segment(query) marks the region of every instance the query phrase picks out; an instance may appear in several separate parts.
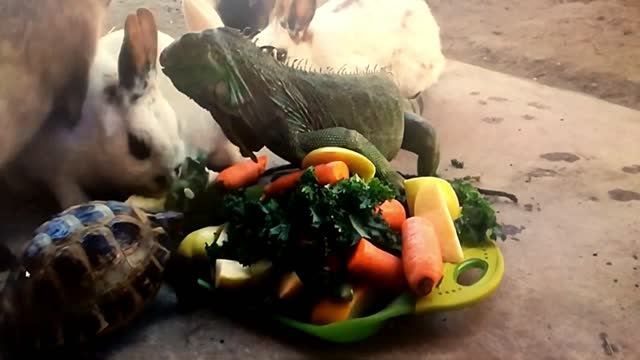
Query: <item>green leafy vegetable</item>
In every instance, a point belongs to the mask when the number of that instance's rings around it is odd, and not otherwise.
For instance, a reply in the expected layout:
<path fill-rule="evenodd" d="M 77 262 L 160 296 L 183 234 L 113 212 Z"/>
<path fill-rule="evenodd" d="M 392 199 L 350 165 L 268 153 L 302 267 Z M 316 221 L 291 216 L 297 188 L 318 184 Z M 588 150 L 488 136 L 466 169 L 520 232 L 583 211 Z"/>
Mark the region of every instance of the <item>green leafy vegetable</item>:
<path fill-rule="evenodd" d="M 222 188 L 207 185 L 209 176 L 203 157 L 197 158 L 187 158 L 180 167 L 180 171 L 178 176 L 170 186 L 167 197 L 165 206 L 167 210 L 179 212 L 185 214 L 185 231 L 188 233 L 203 227 L 215 224 L 219 224 L 223 222 L 223 211 L 220 205 L 224 196 Z"/>
<path fill-rule="evenodd" d="M 378 179 L 365 183 L 358 175 L 328 186 L 319 186 L 312 167 L 305 171 L 297 186 L 283 195 L 265 200 L 250 197 L 246 191 L 236 191 L 227 195 L 224 201 L 224 207 L 227 218 L 227 241 L 220 245 L 208 246 L 209 257 L 234 259 L 247 266 L 262 259 L 268 259 L 282 271 L 295 271 L 305 283 L 312 283 L 320 289 L 335 288 L 340 281 L 340 271 L 329 272 L 329 255 L 344 259 L 360 238 L 367 238 L 382 249 L 398 254 L 400 250 L 400 236 L 389 227 L 379 214 L 374 212 L 375 207 L 386 200 L 394 198 L 395 193 L 392 187 Z"/>
<path fill-rule="evenodd" d="M 471 245 L 482 243 L 488 238 L 495 240 L 499 238 L 506 241 L 506 237 L 502 230 L 502 226 L 498 224 L 495 212 L 488 200 L 479 193 L 478 190 L 469 183 L 459 179 L 450 182 L 455 191 L 462 209 L 461 215 L 455 222 L 456 229 L 461 242 L 465 242 Z"/>

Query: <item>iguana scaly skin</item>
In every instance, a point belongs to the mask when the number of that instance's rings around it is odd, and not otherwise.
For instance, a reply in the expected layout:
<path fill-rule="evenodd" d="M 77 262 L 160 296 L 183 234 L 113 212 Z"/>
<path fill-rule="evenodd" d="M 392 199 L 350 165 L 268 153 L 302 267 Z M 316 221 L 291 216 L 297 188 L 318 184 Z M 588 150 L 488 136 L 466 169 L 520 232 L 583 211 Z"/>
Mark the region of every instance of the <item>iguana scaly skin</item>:
<path fill-rule="evenodd" d="M 240 148 L 243 155 L 255 159 L 254 152 L 265 147 L 292 164 L 299 164 L 308 152 L 319 147 L 336 146 L 360 152 L 372 161 L 381 177 L 402 189 L 404 179 L 393 169 L 389 161 L 395 157 L 401 148 L 418 154 L 418 175 L 433 175 L 439 163 L 439 147 L 435 130 L 415 114 L 405 111 L 408 101 L 402 97 L 391 76 L 385 71 L 367 72 L 360 74 L 327 73 L 304 70 L 283 64 L 257 46 L 239 31 L 229 28 L 217 28 L 195 33 L 188 33 L 176 40 L 161 53 L 160 62 L 164 72 L 178 89 L 210 112 L 230 141 Z"/>

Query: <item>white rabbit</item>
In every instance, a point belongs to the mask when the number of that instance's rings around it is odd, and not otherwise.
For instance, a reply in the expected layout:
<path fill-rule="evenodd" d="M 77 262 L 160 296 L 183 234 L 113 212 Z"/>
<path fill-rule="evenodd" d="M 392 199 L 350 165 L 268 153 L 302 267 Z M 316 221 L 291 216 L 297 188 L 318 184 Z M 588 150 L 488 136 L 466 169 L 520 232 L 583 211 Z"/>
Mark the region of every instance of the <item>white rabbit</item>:
<path fill-rule="evenodd" d="M 312 68 L 358 70 L 375 67 L 386 67 L 391 70 L 402 94 L 408 99 L 417 99 L 410 102 L 410 106 L 418 113 L 422 112 L 421 92 L 437 82 L 446 64 L 446 60 L 441 50 L 439 28 L 425 0 L 328 0 L 317 8 L 315 0 L 276 0 L 268 26 L 253 38 L 257 46 L 271 46 L 276 48 L 290 60 L 297 59 Z M 183 15 L 190 31 L 198 31 L 219 26 L 220 17 L 208 15 L 215 12 L 209 0 L 182 0 L 186 3 L 197 3 L 197 6 L 183 6 Z"/>
<path fill-rule="evenodd" d="M 156 25 L 152 13 L 146 9 L 139 9 L 135 14 L 130 14 L 125 21 L 124 36 L 119 54 L 104 46 L 112 41 L 111 33 L 101 39 L 98 45 L 95 60 L 90 69 L 89 90 L 83 108 L 80 123 L 73 129 L 52 125 L 41 130 L 31 144 L 24 150 L 15 166 L 28 178 L 49 188 L 62 209 L 91 199 L 88 193 L 102 191 L 131 194 L 154 195 L 164 190 L 174 175 L 174 170 L 185 158 L 186 154 L 180 126 L 173 109 L 160 90 L 157 65 L 158 51 L 158 38 Z"/>
<path fill-rule="evenodd" d="M 316 0 L 277 0 L 268 26 L 256 35 L 255 41 L 258 46 L 270 45 L 276 48 L 286 50 L 287 57 L 293 59 L 307 59 L 311 66 L 318 68 L 331 68 L 362 69 L 374 65 L 390 68 L 403 95 L 408 98 L 414 98 L 437 81 L 445 66 L 445 58 L 441 50 L 440 32 L 439 27 L 425 0 L 330 0 L 316 9 Z"/>
<path fill-rule="evenodd" d="M 181 92 L 177 90 L 170 79 L 161 71 L 157 71 L 154 76 L 157 80 L 156 97 L 165 99 L 173 110 L 180 129 L 180 135 L 185 143 L 186 156 L 193 157 L 204 153 L 208 159 L 207 164 L 209 168 L 215 171 L 219 171 L 244 159 L 240 153 L 239 149 L 226 138 L 217 122 L 212 118 L 211 114 Z M 118 54 L 124 38 L 124 32 L 121 28 L 106 35 L 100 41 L 100 50 L 106 54 Z M 206 14 L 206 22 L 211 26 L 218 27 L 223 25 L 216 12 L 209 6 L 200 8 L 203 14 Z M 173 42 L 174 38 L 161 31 L 157 31 L 158 39 L 158 54 L 167 46 Z M 204 21 L 193 17 L 191 26 L 197 26 Z M 183 2 L 183 8 L 198 5 L 198 3 L 188 2 Z M 155 66 L 160 66 L 157 58 Z"/>
<path fill-rule="evenodd" d="M 59 126 L 72 127 L 79 121 L 88 85 L 89 68 L 94 57 L 97 43 L 110 0 L 1 0 L 0 6 L 0 118 L 0 169 L 4 168 L 29 142 L 40 128 L 50 119 Z"/>

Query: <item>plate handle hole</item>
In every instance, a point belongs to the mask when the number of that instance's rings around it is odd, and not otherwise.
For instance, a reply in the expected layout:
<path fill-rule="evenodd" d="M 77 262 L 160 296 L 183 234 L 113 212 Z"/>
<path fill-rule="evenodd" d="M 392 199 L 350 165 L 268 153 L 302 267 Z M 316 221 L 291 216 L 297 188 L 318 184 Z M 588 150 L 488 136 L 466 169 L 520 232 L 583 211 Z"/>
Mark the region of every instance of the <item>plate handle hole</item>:
<path fill-rule="evenodd" d="M 482 279 L 486 273 L 488 268 L 488 264 L 484 260 L 478 259 L 469 259 L 459 264 L 455 272 L 455 276 L 456 282 L 460 285 L 466 286 L 470 286 L 476 283 Z"/>

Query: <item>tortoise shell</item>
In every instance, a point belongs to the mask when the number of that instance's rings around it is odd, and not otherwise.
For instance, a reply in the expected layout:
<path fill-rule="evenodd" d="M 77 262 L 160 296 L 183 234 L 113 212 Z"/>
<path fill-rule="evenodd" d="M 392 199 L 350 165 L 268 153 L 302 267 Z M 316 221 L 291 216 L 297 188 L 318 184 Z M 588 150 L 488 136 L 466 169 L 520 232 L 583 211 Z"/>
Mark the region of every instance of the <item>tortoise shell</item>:
<path fill-rule="evenodd" d="M 0 305 L 0 325 L 9 332 L 2 338 L 13 337 L 13 343 L 39 348 L 81 342 L 97 336 L 102 336 L 132 321 L 157 293 L 162 283 L 163 273 L 170 254 L 165 246 L 167 234 L 163 228 L 155 225 L 142 210 L 117 201 L 95 201 L 71 207 L 49 219 L 37 228 L 20 259 L 21 267 L 10 274 Z"/>

